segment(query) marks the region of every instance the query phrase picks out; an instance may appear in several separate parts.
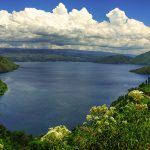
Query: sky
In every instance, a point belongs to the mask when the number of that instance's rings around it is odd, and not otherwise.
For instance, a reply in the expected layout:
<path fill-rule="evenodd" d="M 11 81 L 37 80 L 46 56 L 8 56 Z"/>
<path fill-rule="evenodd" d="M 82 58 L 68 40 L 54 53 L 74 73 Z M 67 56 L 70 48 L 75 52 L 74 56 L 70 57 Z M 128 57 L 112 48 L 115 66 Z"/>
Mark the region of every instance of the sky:
<path fill-rule="evenodd" d="M 150 0 L 60 0 L 0 0 L 0 47 L 15 48 L 38 48 L 69 49 L 92 50 L 104 51 L 111 52 L 124 53 L 139 54 L 150 50 Z"/>

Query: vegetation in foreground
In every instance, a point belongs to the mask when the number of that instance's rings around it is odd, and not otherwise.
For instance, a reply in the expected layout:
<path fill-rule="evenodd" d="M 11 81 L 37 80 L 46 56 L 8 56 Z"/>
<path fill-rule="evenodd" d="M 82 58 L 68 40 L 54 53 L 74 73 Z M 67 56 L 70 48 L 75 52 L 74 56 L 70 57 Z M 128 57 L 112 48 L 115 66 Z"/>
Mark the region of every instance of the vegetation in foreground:
<path fill-rule="evenodd" d="M 139 87 L 130 89 L 126 95 L 120 97 L 115 101 L 112 104 L 109 108 L 105 105 L 101 106 L 95 106 L 91 108 L 89 113 L 86 117 L 86 121 L 82 125 L 78 126 L 71 131 L 69 131 L 66 127 L 61 125 L 50 129 L 45 135 L 38 137 L 33 137 L 32 135 L 28 135 L 23 132 L 18 131 L 12 132 L 8 131 L 4 126 L 0 125 L 0 149 L 9 150 L 128 150 L 148 150 L 150 147 L 150 94 L 150 77 L 146 82 L 141 84 Z"/>
<path fill-rule="evenodd" d="M 150 74 L 150 66 L 147 66 L 137 69 L 129 71 L 132 72 L 139 74 Z"/>

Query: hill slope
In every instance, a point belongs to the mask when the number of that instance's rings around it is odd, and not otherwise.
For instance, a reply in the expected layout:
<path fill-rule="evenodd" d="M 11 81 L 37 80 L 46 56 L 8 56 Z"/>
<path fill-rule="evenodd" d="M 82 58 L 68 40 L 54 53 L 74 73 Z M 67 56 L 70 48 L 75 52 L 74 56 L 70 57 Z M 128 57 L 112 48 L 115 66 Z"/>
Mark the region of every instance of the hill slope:
<path fill-rule="evenodd" d="M 136 64 L 146 64 L 150 65 L 150 51 L 148 52 L 147 52 L 137 56 L 134 58 L 133 59 L 131 62 L 131 63 Z"/>
<path fill-rule="evenodd" d="M 131 62 L 132 58 L 133 57 L 121 55 L 113 55 L 115 56 L 110 56 L 104 57 L 96 61 L 96 62 L 100 63 L 111 64 L 129 64 Z"/>
<path fill-rule="evenodd" d="M 11 71 L 16 69 L 20 66 L 17 65 L 7 58 L 0 56 L 0 73 L 3 73 Z M 4 94 L 7 90 L 8 89 L 7 84 L 0 80 L 0 96 L 4 95 Z"/>
<path fill-rule="evenodd" d="M 18 68 L 19 66 L 12 62 L 12 61 L 5 57 L 0 56 L 0 73 L 8 72 L 14 70 Z"/>
<path fill-rule="evenodd" d="M 132 72 L 139 74 L 150 74 L 150 66 L 147 66 L 133 70 L 129 71 Z"/>

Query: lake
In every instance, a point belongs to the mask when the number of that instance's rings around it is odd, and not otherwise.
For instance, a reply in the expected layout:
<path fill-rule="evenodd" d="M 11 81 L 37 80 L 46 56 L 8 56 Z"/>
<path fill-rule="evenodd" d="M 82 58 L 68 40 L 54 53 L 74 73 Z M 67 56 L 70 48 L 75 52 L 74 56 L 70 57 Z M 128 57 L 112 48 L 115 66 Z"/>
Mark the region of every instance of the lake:
<path fill-rule="evenodd" d="M 0 78 L 5 81 L 8 85 L 9 89 L 5 95 L 0 98 L 0 123 L 5 125 L 8 129 L 13 130 L 23 130 L 27 132 L 36 135 L 47 132 L 48 128 L 62 124 L 66 126 L 71 129 L 75 126 L 82 123 L 85 119 L 86 114 L 88 114 L 90 108 L 95 105 L 99 105 L 106 104 L 109 106 L 117 97 L 126 93 L 128 88 L 135 87 L 147 79 L 147 75 L 137 75 L 128 71 L 142 66 L 136 65 L 123 65 L 101 64 L 92 63 L 84 62 L 21 62 L 23 63 L 18 63 L 21 67 L 17 70 L 4 74 L 0 74 Z"/>

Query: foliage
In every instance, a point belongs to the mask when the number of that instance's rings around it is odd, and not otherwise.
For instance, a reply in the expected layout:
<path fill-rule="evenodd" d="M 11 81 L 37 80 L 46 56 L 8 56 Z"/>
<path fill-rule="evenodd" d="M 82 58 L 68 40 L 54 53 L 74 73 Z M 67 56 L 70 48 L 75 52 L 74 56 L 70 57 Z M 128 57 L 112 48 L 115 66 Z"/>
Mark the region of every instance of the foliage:
<path fill-rule="evenodd" d="M 97 112 L 95 108 L 94 107 L 90 113 L 91 117 L 88 116 L 87 124 L 76 129 L 76 133 L 72 138 L 74 145 L 78 145 L 79 149 L 83 149 L 87 150 L 94 149 L 92 150 L 115 149 L 121 150 L 130 149 L 135 149 L 142 150 L 147 147 L 147 143 L 150 143 L 149 136 L 150 131 L 149 127 L 150 123 L 150 119 L 148 118 L 150 114 L 146 106 L 146 104 L 140 104 L 128 103 L 125 107 L 121 107 L 122 111 L 119 111 L 111 107 L 108 109 L 107 107 L 103 106 L 104 110 L 98 111 L 100 110 L 99 108 Z"/>
<path fill-rule="evenodd" d="M 0 72 L 2 73 L 11 71 L 17 69 L 19 66 L 14 63 L 9 59 L 5 57 L 0 56 Z"/>
<path fill-rule="evenodd" d="M 60 125 L 60 126 L 55 127 L 53 128 L 49 128 L 49 129 L 48 133 L 41 138 L 41 142 L 44 142 L 50 150 L 52 149 L 56 150 L 55 149 L 59 150 L 60 148 L 60 150 L 66 147 L 66 143 L 64 142 L 67 142 L 63 139 L 68 136 L 69 136 L 70 132 L 65 126 Z"/>
<path fill-rule="evenodd" d="M 5 57 L 0 56 L 0 73 L 3 73 L 11 71 L 18 68 L 19 66 L 12 62 L 12 61 Z M 0 80 L 0 96 L 3 95 L 4 95 L 4 94 L 7 90 L 8 89 L 7 84 Z"/>
<path fill-rule="evenodd" d="M 143 92 L 138 90 L 134 90 L 130 92 L 129 91 L 128 96 L 132 97 L 135 101 L 138 101 L 144 98 L 143 93 Z"/>
<path fill-rule="evenodd" d="M 4 94 L 7 90 L 8 89 L 7 84 L 0 80 L 0 96 L 3 95 L 4 95 Z"/>
<path fill-rule="evenodd" d="M 29 150 L 29 145 L 30 143 L 33 139 L 34 138 L 30 135 L 28 135 L 23 132 L 19 131 L 11 132 L 4 127 L 3 125 L 0 125 L 0 143 L 4 150 Z"/>
<path fill-rule="evenodd" d="M 3 150 L 4 148 L 2 141 L 0 141 L 0 150 Z"/>

